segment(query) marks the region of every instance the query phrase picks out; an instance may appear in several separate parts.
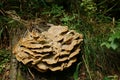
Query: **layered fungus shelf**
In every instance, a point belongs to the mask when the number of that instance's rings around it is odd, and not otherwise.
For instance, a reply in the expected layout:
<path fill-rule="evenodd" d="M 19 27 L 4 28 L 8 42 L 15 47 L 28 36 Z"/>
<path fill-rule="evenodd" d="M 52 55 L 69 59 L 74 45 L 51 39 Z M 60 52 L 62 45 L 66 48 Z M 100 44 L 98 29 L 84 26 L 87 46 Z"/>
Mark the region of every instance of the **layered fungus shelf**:
<path fill-rule="evenodd" d="M 77 59 L 76 55 L 79 54 L 80 50 L 80 45 L 83 40 L 83 35 L 76 32 L 73 30 L 69 30 L 67 26 L 63 26 L 57 25 L 59 26 L 53 25 L 51 25 L 49 29 L 40 33 L 33 30 L 31 32 L 27 32 L 27 34 L 21 39 L 19 41 L 15 46 L 13 50 L 14 55 L 15 55 L 17 60 L 20 62 L 21 62 L 26 65 L 28 65 L 35 68 L 39 71 L 41 72 L 45 72 L 49 70 L 54 71 L 61 71 L 66 68 L 70 67 Z"/>

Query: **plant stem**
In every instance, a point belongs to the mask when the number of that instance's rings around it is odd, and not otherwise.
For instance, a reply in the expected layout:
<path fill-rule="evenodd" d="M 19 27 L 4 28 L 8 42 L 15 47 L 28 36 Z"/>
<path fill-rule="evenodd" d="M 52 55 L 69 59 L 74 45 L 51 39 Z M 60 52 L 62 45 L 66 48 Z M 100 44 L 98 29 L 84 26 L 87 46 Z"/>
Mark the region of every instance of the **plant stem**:
<path fill-rule="evenodd" d="M 83 55 L 82 57 L 85 64 L 85 66 L 87 70 L 90 80 L 92 80 L 92 79 L 88 66 L 86 61 Z"/>

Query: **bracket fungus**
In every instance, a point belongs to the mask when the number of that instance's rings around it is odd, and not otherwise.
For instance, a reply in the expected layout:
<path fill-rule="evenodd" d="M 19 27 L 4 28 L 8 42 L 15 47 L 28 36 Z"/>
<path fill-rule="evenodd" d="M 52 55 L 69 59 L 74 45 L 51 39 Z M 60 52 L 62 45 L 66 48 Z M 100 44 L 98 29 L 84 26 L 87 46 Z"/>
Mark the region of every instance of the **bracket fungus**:
<path fill-rule="evenodd" d="M 69 30 L 67 26 L 60 26 L 50 25 L 50 28 L 46 31 L 40 32 L 42 33 L 31 31 L 33 32 L 28 32 L 25 37 L 21 38 L 14 48 L 13 51 L 13 53 L 18 61 L 24 63 L 22 64 L 28 65 L 35 68 L 39 71 L 41 72 L 45 72 L 49 70 L 54 71 L 62 71 L 62 70 L 71 66 L 77 60 L 76 55 L 79 54 L 80 49 L 80 45 L 83 40 L 83 35 L 76 32 L 73 30 Z"/>

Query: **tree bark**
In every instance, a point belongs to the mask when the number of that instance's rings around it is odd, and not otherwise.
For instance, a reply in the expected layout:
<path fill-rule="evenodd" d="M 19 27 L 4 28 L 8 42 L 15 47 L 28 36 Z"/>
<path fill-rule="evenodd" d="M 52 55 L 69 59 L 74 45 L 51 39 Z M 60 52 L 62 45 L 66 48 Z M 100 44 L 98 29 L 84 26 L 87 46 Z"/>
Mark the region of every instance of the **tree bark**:
<path fill-rule="evenodd" d="M 12 53 L 11 57 L 10 70 L 10 80 L 16 80 L 17 78 L 16 79 L 17 75 L 17 69 L 18 65 L 17 67 L 18 62 L 15 58 L 15 57 Z"/>
<path fill-rule="evenodd" d="M 19 67 L 18 63 L 19 64 L 15 57 L 13 53 L 11 51 L 11 57 L 10 61 L 11 59 L 10 64 L 10 75 L 9 76 L 10 80 L 22 80 L 24 79 L 20 79 L 16 78 L 20 75 L 20 71 Z M 18 28 L 16 28 L 12 29 L 10 33 L 9 34 L 13 36 L 10 36 L 10 38 L 11 42 L 10 40 L 11 50 L 13 50 L 14 46 L 19 40 L 22 36 L 20 35 L 23 34 L 25 31 L 25 27 L 22 27 L 22 29 L 20 29 L 20 25 L 18 25 Z"/>

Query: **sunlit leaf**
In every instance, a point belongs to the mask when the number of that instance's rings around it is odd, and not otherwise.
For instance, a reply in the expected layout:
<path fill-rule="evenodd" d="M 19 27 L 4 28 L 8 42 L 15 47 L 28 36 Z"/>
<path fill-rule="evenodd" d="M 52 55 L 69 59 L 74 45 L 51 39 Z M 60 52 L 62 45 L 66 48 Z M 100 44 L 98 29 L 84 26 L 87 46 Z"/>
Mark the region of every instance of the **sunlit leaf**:
<path fill-rule="evenodd" d="M 15 20 L 10 20 L 8 23 L 10 24 L 15 22 Z"/>
<path fill-rule="evenodd" d="M 118 49 L 118 44 L 117 44 L 113 42 L 111 42 L 110 47 L 115 50 L 117 47 Z"/>
<path fill-rule="evenodd" d="M 108 40 L 109 41 L 114 41 L 116 39 L 120 39 L 120 31 L 117 32 L 113 34 L 112 33 Z"/>
<path fill-rule="evenodd" d="M 110 43 L 106 42 L 104 42 L 100 45 L 103 46 L 107 46 L 105 47 L 110 48 Z"/>

